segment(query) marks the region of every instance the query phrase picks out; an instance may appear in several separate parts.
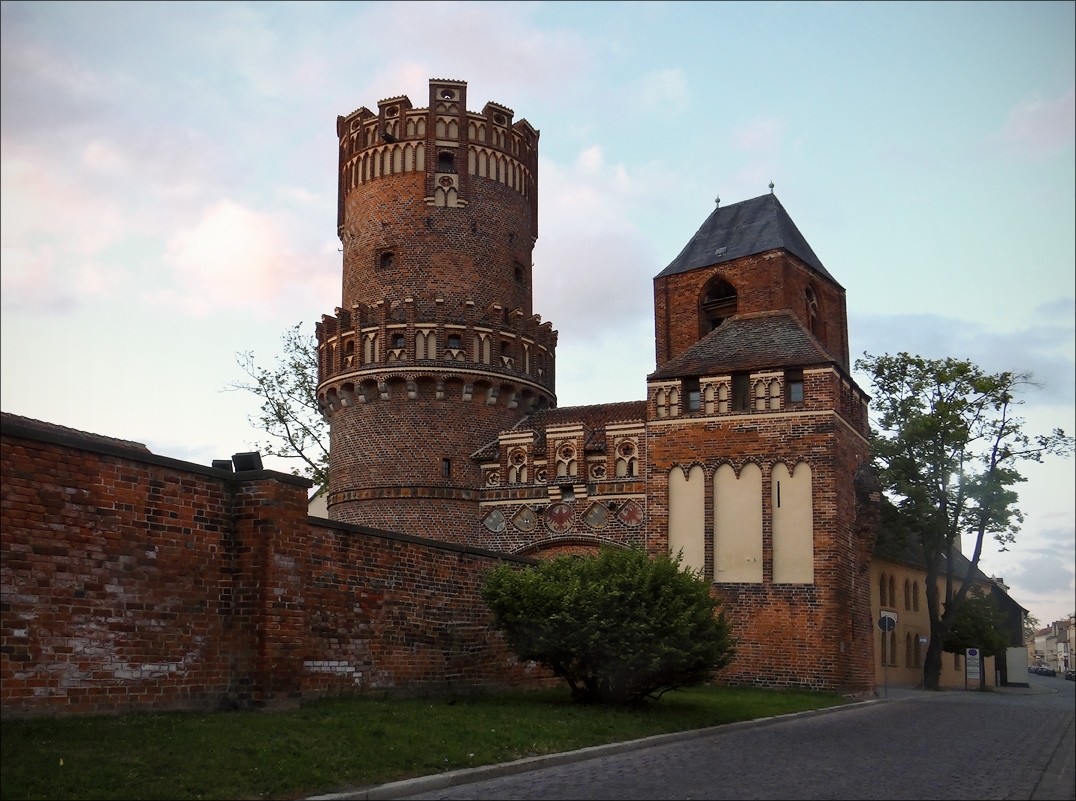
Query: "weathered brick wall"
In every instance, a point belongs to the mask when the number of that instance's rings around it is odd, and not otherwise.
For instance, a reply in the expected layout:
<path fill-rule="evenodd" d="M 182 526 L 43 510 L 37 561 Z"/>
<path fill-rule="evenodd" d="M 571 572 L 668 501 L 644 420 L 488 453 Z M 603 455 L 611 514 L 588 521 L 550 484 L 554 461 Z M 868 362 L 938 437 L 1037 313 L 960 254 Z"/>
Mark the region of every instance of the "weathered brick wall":
<path fill-rule="evenodd" d="M 490 613 L 478 593 L 484 573 L 508 559 L 522 567 L 530 562 L 451 543 L 437 543 L 401 534 L 366 530 L 344 524 L 312 521 L 303 549 L 309 554 L 304 594 L 307 613 L 306 652 L 311 655 L 303 667 L 303 695 L 374 690 L 425 690 L 452 691 L 477 687 L 534 683 L 548 678 L 548 674 L 520 662 L 506 649 L 499 634 L 490 628 Z"/>
<path fill-rule="evenodd" d="M 154 455 L 138 446 L 4 414 L 2 437 L 2 565 L 0 569 L 0 706 L 7 715 L 113 712 L 132 709 L 280 705 L 319 695 L 379 689 L 403 692 L 426 687 L 462 689 L 479 685 L 542 681 L 542 674 L 516 662 L 493 630 L 477 592 L 485 571 L 505 559 L 489 552 L 307 518 L 307 481 L 271 471 L 231 473 Z"/>
<path fill-rule="evenodd" d="M 5 416 L 2 441 L 2 625 L 0 629 L 0 694 L 5 712 L 95 712 L 134 707 L 200 706 L 254 692 L 257 652 L 251 601 L 257 592 L 252 547 L 234 529 L 235 492 L 226 474 L 103 443 L 97 444 L 60 431 L 45 437 L 10 422 Z"/>
<path fill-rule="evenodd" d="M 707 576 L 714 576 L 713 475 L 718 466 L 728 462 L 738 471 L 749 461 L 759 464 L 763 475 L 763 580 L 762 584 L 714 583 L 713 594 L 720 599 L 739 644 L 735 661 L 719 673 L 720 681 L 776 687 L 795 686 L 864 694 L 873 686 L 871 637 L 864 610 L 869 609 L 869 584 L 867 578 L 871 543 L 861 543 L 854 486 L 855 472 L 867 458 L 866 442 L 838 415 L 821 409 L 814 414 L 744 416 L 706 420 L 688 415 L 652 423 L 648 428 L 648 546 L 654 553 L 667 552 L 669 471 L 678 466 L 702 465 L 706 474 L 705 553 Z M 812 473 L 814 528 L 814 583 L 805 585 L 772 582 L 773 552 L 771 470 L 778 460 L 794 467 L 799 460 L 809 463 Z"/>

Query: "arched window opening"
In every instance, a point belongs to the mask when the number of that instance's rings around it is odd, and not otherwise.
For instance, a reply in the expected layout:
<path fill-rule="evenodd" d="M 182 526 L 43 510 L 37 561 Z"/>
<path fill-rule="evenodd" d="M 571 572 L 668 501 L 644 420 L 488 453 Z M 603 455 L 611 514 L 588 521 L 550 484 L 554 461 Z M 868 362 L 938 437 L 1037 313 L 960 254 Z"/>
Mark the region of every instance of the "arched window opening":
<path fill-rule="evenodd" d="M 630 441 L 625 441 L 620 444 L 617 449 L 616 476 L 619 478 L 635 477 L 637 473 L 637 464 L 638 458 L 635 443 Z"/>
<path fill-rule="evenodd" d="M 455 173 L 454 156 L 450 151 L 439 151 L 438 158 L 437 171 L 443 173 Z"/>
<path fill-rule="evenodd" d="M 391 347 L 394 349 L 401 349 L 405 347 L 405 335 L 400 332 L 394 332 L 391 337 Z"/>
<path fill-rule="evenodd" d="M 905 579 L 904 584 L 904 610 L 911 611 L 911 584 L 909 579 Z"/>
<path fill-rule="evenodd" d="M 560 447 L 557 453 L 557 457 L 556 474 L 558 478 L 565 477 L 575 477 L 578 473 L 578 465 L 574 448 L 570 445 L 565 445 Z"/>
<path fill-rule="evenodd" d="M 392 269 L 395 265 L 395 260 L 393 252 L 389 251 L 383 251 L 379 257 L 379 267 L 382 269 Z"/>
<path fill-rule="evenodd" d="M 715 277 L 708 282 L 704 288 L 700 302 L 700 336 L 703 336 L 720 326 L 727 318 L 733 316 L 737 309 L 737 296 L 735 288 L 721 277 Z"/>
<path fill-rule="evenodd" d="M 913 611 L 918 612 L 919 610 L 919 591 L 918 582 L 914 582 L 912 588 L 912 607 Z"/>
<path fill-rule="evenodd" d="M 888 581 L 888 600 L 890 606 L 896 606 L 895 579 L 893 576 L 889 576 Z"/>

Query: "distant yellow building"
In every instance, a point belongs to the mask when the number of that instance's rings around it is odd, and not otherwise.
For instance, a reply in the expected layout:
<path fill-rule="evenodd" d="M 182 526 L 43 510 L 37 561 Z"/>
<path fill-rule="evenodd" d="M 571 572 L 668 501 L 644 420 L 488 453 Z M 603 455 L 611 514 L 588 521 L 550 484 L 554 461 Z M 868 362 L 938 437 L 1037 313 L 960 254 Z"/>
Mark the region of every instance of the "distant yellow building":
<path fill-rule="evenodd" d="M 925 591 L 926 571 L 917 546 L 894 544 L 880 533 L 871 564 L 871 609 L 875 627 L 874 663 L 877 686 L 913 687 L 922 686 L 924 660 L 930 638 L 930 622 Z M 1026 611 L 1009 597 L 1001 580 L 990 578 L 977 569 L 971 571 L 971 562 L 957 552 L 954 573 L 956 579 L 955 592 L 969 574 L 973 583 L 993 595 L 1006 618 L 1012 648 L 1024 649 L 1023 622 Z M 984 683 L 988 688 L 1004 684 L 1027 684 L 1026 672 L 1013 669 L 1011 660 L 985 658 L 983 669 Z M 978 680 L 966 679 L 965 655 L 945 652 L 943 656 L 940 683 L 941 688 L 979 688 Z M 884 631 L 878 623 L 883 615 L 896 621 L 891 631 Z M 939 595 L 944 598 L 944 565 L 938 579 Z"/>

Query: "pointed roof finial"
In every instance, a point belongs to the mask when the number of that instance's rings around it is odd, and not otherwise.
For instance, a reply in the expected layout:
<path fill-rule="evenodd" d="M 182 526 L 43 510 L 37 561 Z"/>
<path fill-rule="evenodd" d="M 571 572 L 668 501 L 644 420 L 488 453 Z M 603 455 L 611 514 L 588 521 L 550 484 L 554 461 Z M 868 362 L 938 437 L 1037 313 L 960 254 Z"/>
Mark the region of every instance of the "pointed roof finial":
<path fill-rule="evenodd" d="M 769 184 L 770 193 L 773 194 L 774 186 L 774 184 L 771 179 L 771 181 Z"/>
<path fill-rule="evenodd" d="M 720 204 L 720 198 L 721 197 L 717 196 L 715 198 L 715 206 L 719 206 Z"/>

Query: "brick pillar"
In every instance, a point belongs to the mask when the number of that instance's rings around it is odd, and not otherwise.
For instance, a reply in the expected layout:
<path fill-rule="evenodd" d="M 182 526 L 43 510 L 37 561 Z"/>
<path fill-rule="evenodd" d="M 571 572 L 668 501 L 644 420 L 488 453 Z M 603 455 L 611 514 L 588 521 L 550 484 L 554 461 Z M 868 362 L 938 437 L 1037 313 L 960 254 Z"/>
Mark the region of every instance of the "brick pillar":
<path fill-rule="evenodd" d="M 237 475 L 234 528 L 236 540 L 248 556 L 249 573 L 243 577 L 247 592 L 242 593 L 250 607 L 252 630 L 258 634 L 251 700 L 257 705 L 276 707 L 297 704 L 300 698 L 305 636 L 307 629 L 303 593 L 308 573 L 305 544 L 310 540 L 307 519 L 307 480 L 260 470 L 246 481 L 241 473 Z"/>

